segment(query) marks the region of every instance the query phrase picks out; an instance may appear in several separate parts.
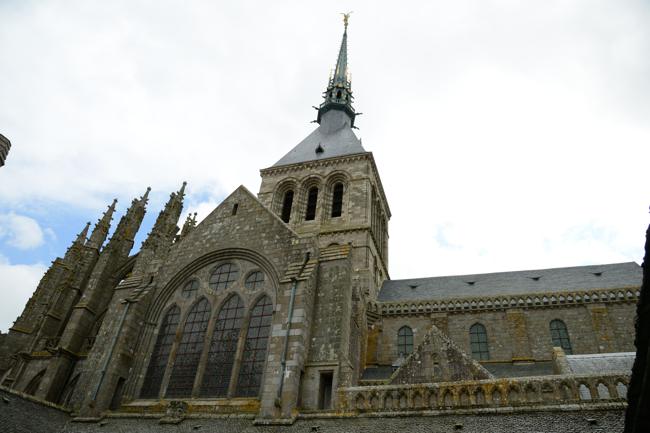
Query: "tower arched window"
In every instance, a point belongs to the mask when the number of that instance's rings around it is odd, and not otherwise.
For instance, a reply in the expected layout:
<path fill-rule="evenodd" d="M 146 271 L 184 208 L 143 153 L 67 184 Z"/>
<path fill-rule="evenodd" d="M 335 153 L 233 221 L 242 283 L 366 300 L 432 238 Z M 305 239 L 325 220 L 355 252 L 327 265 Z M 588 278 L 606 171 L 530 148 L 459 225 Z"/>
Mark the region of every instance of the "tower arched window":
<path fill-rule="evenodd" d="M 342 183 L 339 182 L 334 185 L 332 195 L 332 202 L 331 217 L 340 217 L 342 213 L 343 197 L 344 188 Z"/>
<path fill-rule="evenodd" d="M 270 332 L 273 309 L 272 301 L 268 296 L 264 296 L 256 303 L 251 312 L 250 321 L 245 342 L 244 351 L 238 377 L 236 395 L 239 397 L 254 397 L 258 395 L 261 383 L 266 356 L 268 341 Z"/>
<path fill-rule="evenodd" d="M 283 200 L 281 218 L 287 224 L 290 220 L 292 207 L 294 194 L 294 190 L 289 190 L 284 193 Z"/>
<path fill-rule="evenodd" d="M 572 348 L 566 325 L 563 321 L 558 319 L 555 319 L 550 322 L 550 329 L 552 341 L 554 347 L 561 347 L 566 354 L 572 354 Z"/>
<path fill-rule="evenodd" d="M 311 187 L 308 192 L 307 207 L 306 209 L 305 220 L 314 220 L 316 215 L 317 202 L 318 198 L 318 187 Z"/>
<path fill-rule="evenodd" d="M 489 352 L 487 334 L 486 328 L 482 324 L 476 323 L 470 327 L 470 342 L 472 357 L 477 360 L 489 360 Z"/>
<path fill-rule="evenodd" d="M 413 333 L 412 329 L 408 326 L 404 326 L 399 329 L 397 337 L 397 347 L 398 355 L 403 356 L 407 356 L 413 352 Z"/>
<path fill-rule="evenodd" d="M 227 396 L 241 328 L 244 315 L 244 303 L 239 296 L 233 294 L 222 307 L 218 315 L 208 354 L 208 358 L 201 388 L 200 395 L 204 397 L 223 397 Z"/>
<path fill-rule="evenodd" d="M 180 318 L 180 308 L 174 305 L 167 313 L 162 321 L 146 374 L 141 393 L 141 398 L 157 398 L 164 375 Z"/>
<path fill-rule="evenodd" d="M 201 298 L 191 310 L 186 320 L 174 363 L 166 393 L 166 397 L 191 397 L 193 386 L 201 355 L 203 348 L 205 336 L 211 311 L 211 307 L 207 299 Z"/>

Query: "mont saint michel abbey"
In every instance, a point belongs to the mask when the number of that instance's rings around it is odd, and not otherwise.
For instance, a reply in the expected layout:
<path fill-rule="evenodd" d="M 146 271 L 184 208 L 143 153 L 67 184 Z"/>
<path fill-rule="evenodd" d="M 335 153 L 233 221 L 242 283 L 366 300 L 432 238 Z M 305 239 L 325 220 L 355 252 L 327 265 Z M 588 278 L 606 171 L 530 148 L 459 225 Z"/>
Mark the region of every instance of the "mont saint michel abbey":
<path fill-rule="evenodd" d="M 8 333 L 0 335 L 1 431 L 78 432 L 282 431 L 319 432 L 517 432 L 622 431 L 626 396 L 634 354 L 634 321 L 642 274 L 641 267 L 634 262 L 523 271 L 396 280 L 389 279 L 389 204 L 373 154 L 364 148 L 354 132 L 356 114 L 347 65 L 347 17 L 335 69 L 318 108 L 316 129 L 273 164 L 260 170 L 261 184 L 257 195 L 240 185 L 198 225 L 194 215 L 181 222 L 185 184 L 172 193 L 138 252 L 131 252 L 147 206 L 149 189 L 119 213 L 114 200 L 92 228 L 86 225 L 62 257 L 55 259 Z"/>

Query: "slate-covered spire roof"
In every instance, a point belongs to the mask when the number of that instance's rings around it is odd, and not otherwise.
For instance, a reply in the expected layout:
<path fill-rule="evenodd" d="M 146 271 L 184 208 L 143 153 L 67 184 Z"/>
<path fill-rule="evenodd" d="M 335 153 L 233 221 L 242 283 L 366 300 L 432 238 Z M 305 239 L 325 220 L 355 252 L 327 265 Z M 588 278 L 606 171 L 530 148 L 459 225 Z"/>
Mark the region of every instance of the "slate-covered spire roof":
<path fill-rule="evenodd" d="M 361 143 L 352 130 L 356 114 L 352 105 L 353 99 L 351 85 L 348 72 L 347 53 L 347 31 L 349 14 L 344 14 L 344 31 L 334 73 L 329 80 L 327 88 L 323 95 L 325 99 L 318 108 L 318 116 L 316 121 L 320 126 L 276 163 L 274 167 L 340 156 L 362 153 L 366 152 Z"/>

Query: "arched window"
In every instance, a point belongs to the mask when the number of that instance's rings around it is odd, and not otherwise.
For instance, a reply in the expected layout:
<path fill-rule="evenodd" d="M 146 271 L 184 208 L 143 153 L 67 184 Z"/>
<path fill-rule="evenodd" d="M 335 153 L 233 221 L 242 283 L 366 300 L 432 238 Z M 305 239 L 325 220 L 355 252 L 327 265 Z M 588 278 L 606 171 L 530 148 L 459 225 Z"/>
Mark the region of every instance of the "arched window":
<path fill-rule="evenodd" d="M 342 213 L 343 195 L 343 184 L 339 182 L 334 185 L 333 189 L 332 198 L 332 202 L 331 217 L 340 217 Z"/>
<path fill-rule="evenodd" d="M 265 276 L 263 272 L 259 271 L 251 272 L 246 278 L 245 283 L 246 288 L 251 290 L 255 290 L 264 286 Z"/>
<path fill-rule="evenodd" d="M 318 187 L 313 187 L 309 189 L 308 194 L 307 207 L 306 209 L 305 220 L 314 220 L 316 215 L 316 211 L 318 195 Z"/>
<path fill-rule="evenodd" d="M 413 332 L 411 328 L 407 326 L 404 326 L 399 329 L 397 337 L 397 349 L 398 355 L 403 356 L 407 356 L 413 352 Z"/>
<path fill-rule="evenodd" d="M 227 396 L 233 366 L 237 349 L 238 341 L 244 313 L 244 304 L 239 296 L 233 294 L 220 310 L 216 323 L 209 350 L 208 358 L 201 388 L 200 395 L 204 397 L 223 397 Z"/>
<path fill-rule="evenodd" d="M 552 341 L 554 347 L 561 347 L 566 354 L 572 354 L 572 348 L 569 337 L 568 333 L 567 328 L 564 322 L 558 319 L 550 321 L 550 329 Z"/>
<path fill-rule="evenodd" d="M 233 263 L 225 263 L 214 270 L 210 277 L 209 284 L 210 289 L 215 290 L 223 289 L 227 289 L 234 282 L 239 278 L 239 270 L 238 266 Z"/>
<path fill-rule="evenodd" d="M 141 392 L 141 398 L 157 398 L 163 378 L 175 336 L 178 324 L 180 320 L 180 308 L 174 305 L 165 316 L 161 324 L 158 335 L 149 364 Z"/>
<path fill-rule="evenodd" d="M 32 378 L 24 390 L 25 394 L 31 395 L 35 395 L 40 385 L 42 379 L 45 374 L 46 370 L 42 370 Z"/>
<path fill-rule="evenodd" d="M 265 361 L 269 336 L 270 332 L 273 307 L 271 300 L 268 296 L 263 296 L 252 309 L 249 326 L 245 342 L 244 350 L 238 378 L 236 395 L 244 397 L 254 397 L 258 395 L 261 383 Z"/>
<path fill-rule="evenodd" d="M 294 194 L 293 190 L 289 190 L 284 193 L 282 208 L 281 219 L 287 224 L 290 220 L 291 213 Z"/>
<path fill-rule="evenodd" d="M 487 334 L 485 327 L 481 324 L 477 323 L 470 327 L 470 342 L 472 357 L 477 360 L 489 360 L 489 354 Z"/>
<path fill-rule="evenodd" d="M 190 298 L 195 296 L 198 291 L 199 286 L 199 282 L 196 280 L 192 280 L 187 282 L 183 288 L 181 293 L 182 297 L 186 298 Z"/>
<path fill-rule="evenodd" d="M 204 341 L 211 310 L 209 302 L 203 297 L 191 310 L 186 320 L 174 363 L 166 393 L 166 397 L 187 397 L 191 396 L 194 382 L 200 359 L 203 349 Z"/>

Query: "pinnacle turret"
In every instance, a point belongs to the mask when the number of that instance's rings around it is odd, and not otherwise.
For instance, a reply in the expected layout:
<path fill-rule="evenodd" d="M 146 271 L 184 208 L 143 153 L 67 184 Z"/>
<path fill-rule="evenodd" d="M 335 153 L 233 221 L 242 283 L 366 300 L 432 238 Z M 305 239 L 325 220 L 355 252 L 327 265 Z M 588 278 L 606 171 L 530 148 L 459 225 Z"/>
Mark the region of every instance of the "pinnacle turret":
<path fill-rule="evenodd" d="M 148 200 L 148 196 L 151 189 L 149 186 L 144 195 L 139 198 L 133 199 L 131 205 L 121 219 L 107 246 L 107 248 L 112 244 L 119 240 L 128 240 L 132 241 L 138 230 L 146 212 L 146 207 Z"/>
<path fill-rule="evenodd" d="M 183 207 L 183 201 L 185 188 L 187 183 L 183 182 L 182 186 L 179 191 L 170 194 L 170 198 L 166 204 L 164 209 L 160 212 L 154 225 L 147 238 L 142 245 L 142 249 L 149 249 L 156 250 L 159 246 L 170 243 L 178 230 L 177 224 Z"/>
<path fill-rule="evenodd" d="M 196 222 L 197 212 L 192 213 L 194 214 L 189 213 L 182 228 L 180 236 L 181 239 L 188 235 L 194 228 L 196 226 Z"/>
<path fill-rule="evenodd" d="M 112 203 L 104 213 L 102 217 L 98 221 L 87 243 L 87 246 L 98 249 L 102 246 L 105 241 L 108 234 L 110 228 L 110 224 L 117 204 L 117 199 L 114 199 Z"/>
<path fill-rule="evenodd" d="M 346 113 L 350 119 L 350 126 L 354 128 L 354 122 L 356 114 L 352 104 L 353 100 L 350 77 L 349 79 L 347 56 L 347 30 L 350 13 L 344 14 L 344 31 L 335 69 L 328 82 L 327 88 L 324 94 L 324 100 L 318 108 L 318 114 L 317 121 L 320 125 L 324 114 L 333 109 L 342 111 Z"/>

